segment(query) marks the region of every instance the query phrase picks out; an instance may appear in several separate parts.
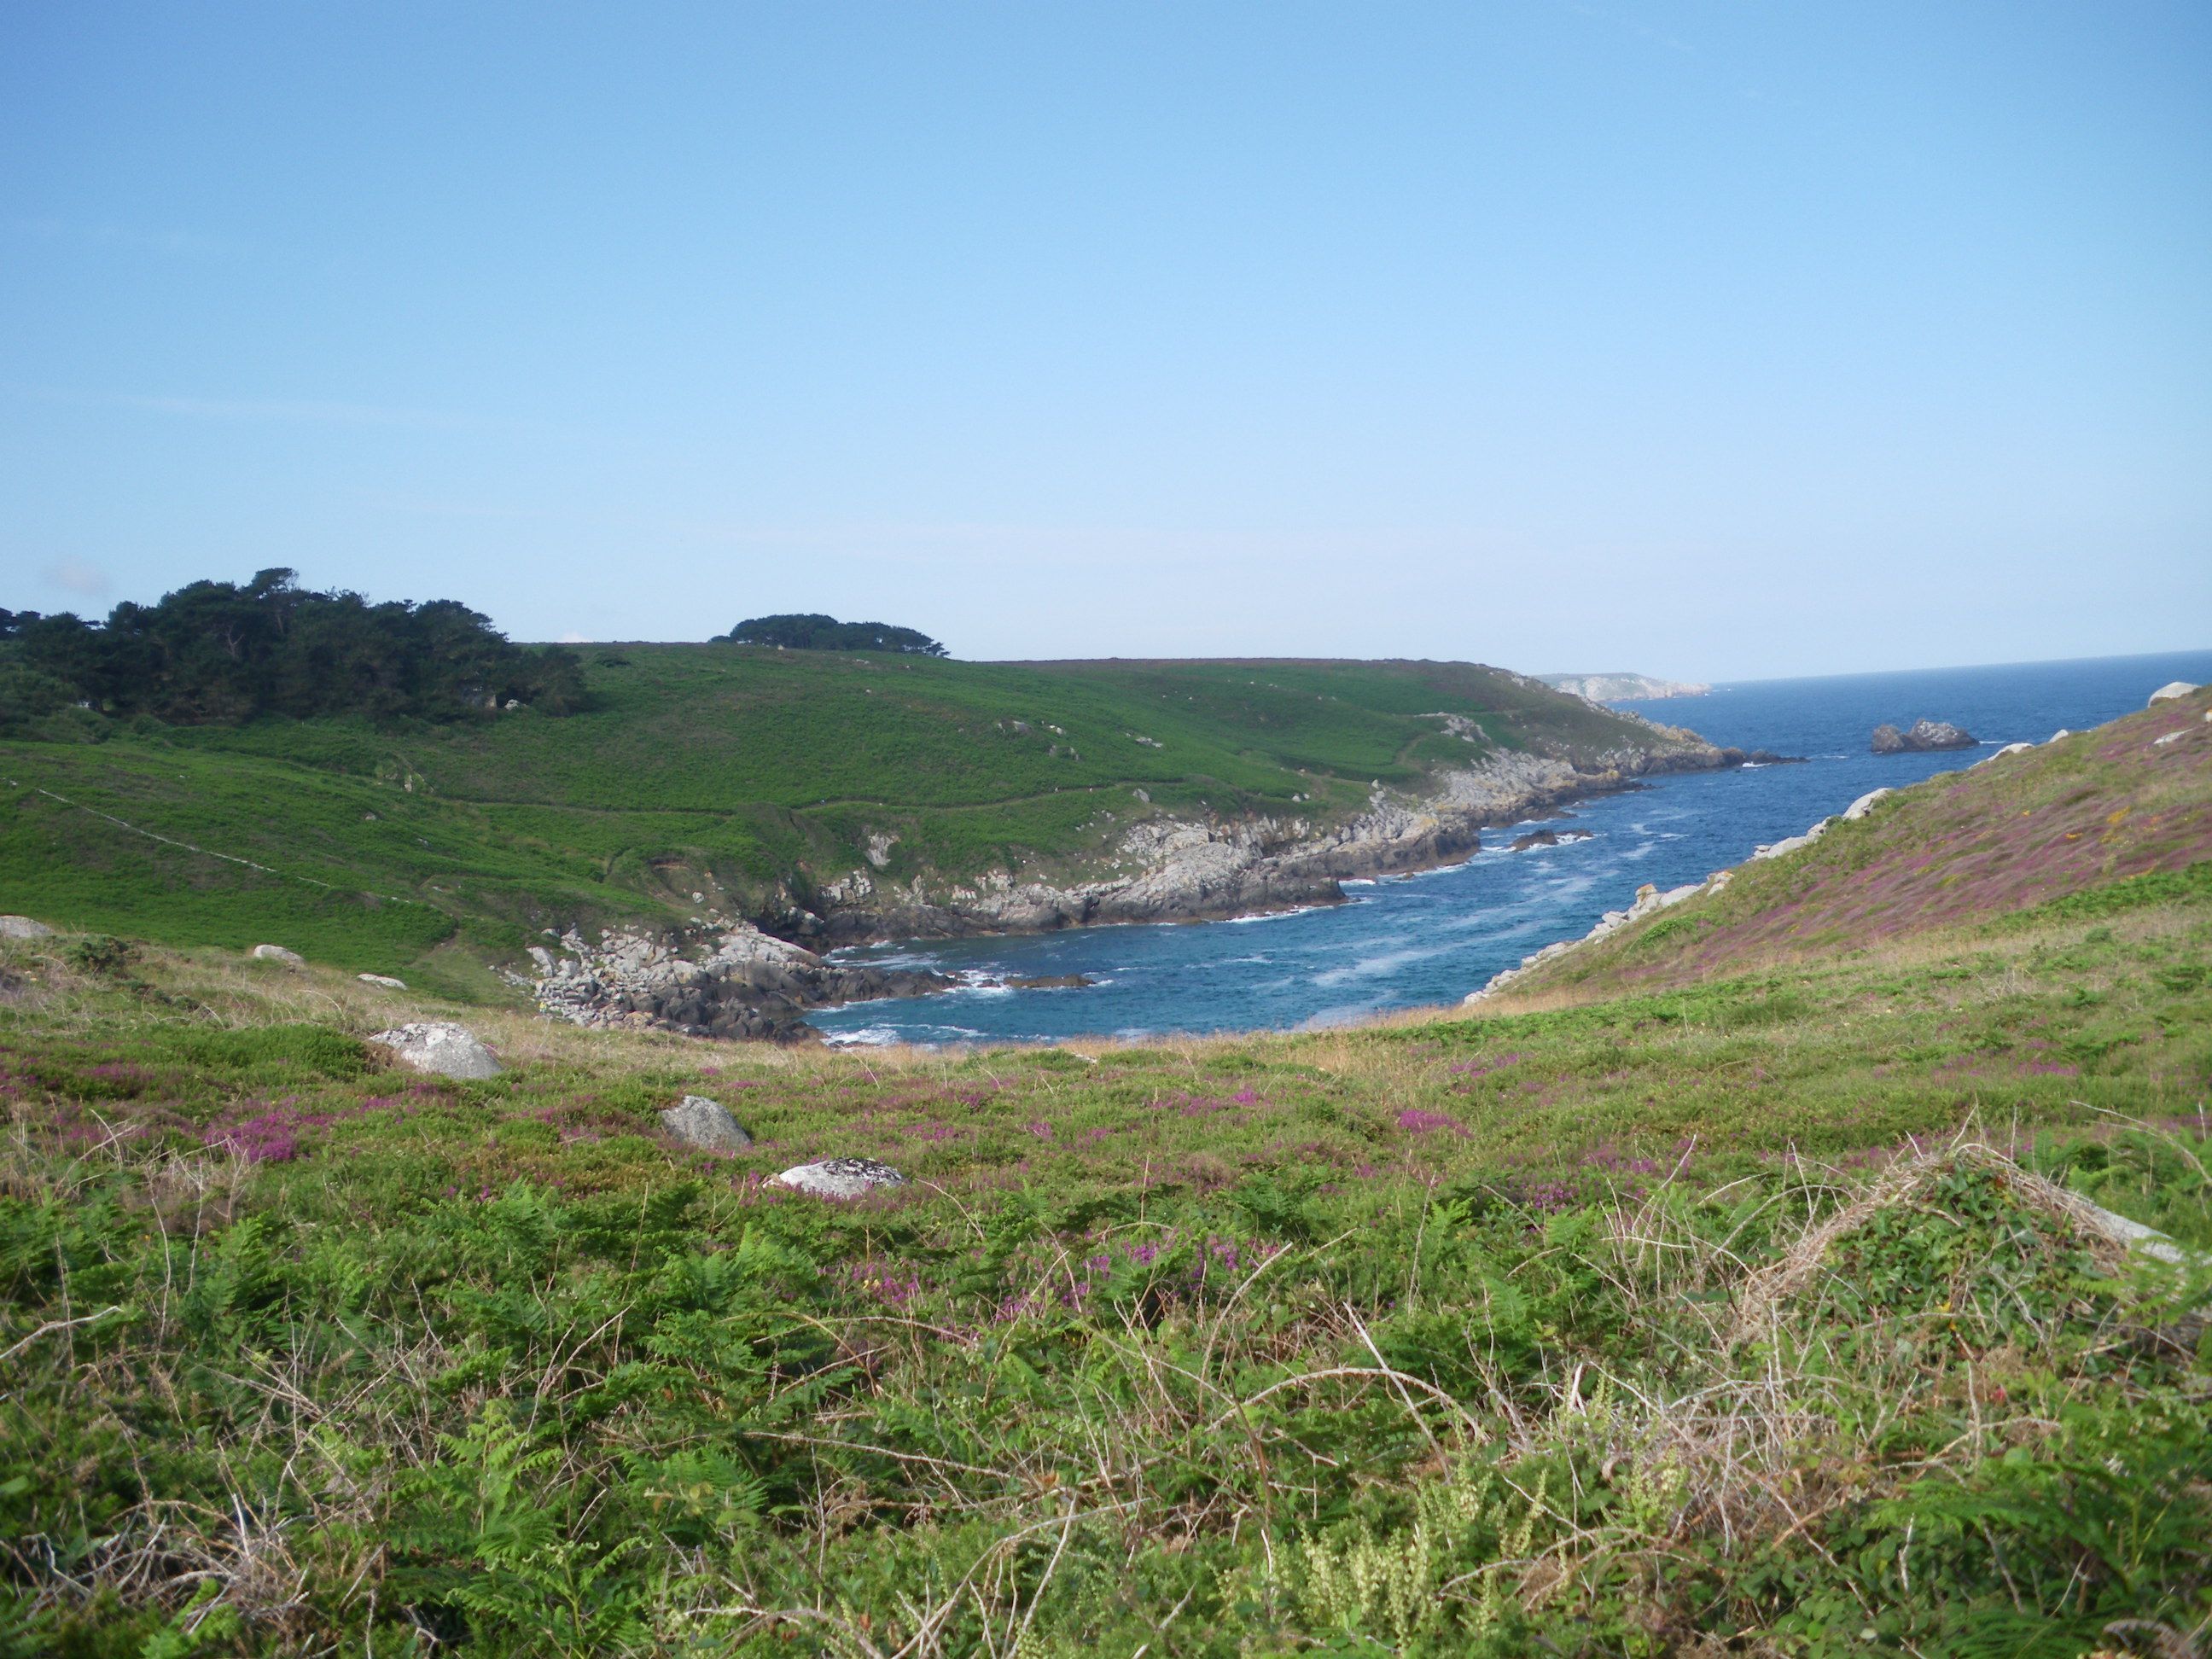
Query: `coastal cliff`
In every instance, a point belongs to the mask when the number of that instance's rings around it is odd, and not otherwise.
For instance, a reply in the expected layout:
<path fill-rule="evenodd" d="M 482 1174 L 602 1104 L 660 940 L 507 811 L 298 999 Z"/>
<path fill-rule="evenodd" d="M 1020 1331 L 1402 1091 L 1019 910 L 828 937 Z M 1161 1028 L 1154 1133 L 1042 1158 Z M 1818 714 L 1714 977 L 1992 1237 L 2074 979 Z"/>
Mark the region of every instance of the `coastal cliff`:
<path fill-rule="evenodd" d="M 805 1011 L 853 1000 L 926 994 L 951 984 L 932 973 L 838 967 L 818 953 L 836 946 L 896 939 L 1043 932 L 1079 926 L 1222 919 L 1342 900 L 1342 880 L 1431 868 L 1479 851 L 1483 828 L 1516 823 L 1578 799 L 1637 787 L 1644 777 L 1780 759 L 1709 744 L 1688 732 L 1645 723 L 1649 741 L 1576 762 L 1560 757 L 1505 751 L 1437 775 L 1431 789 L 1408 796 L 1377 787 L 1359 815 L 1328 829 L 1304 817 L 1261 815 L 1199 822 L 1162 814 L 1126 825 L 1095 875 L 1024 880 L 1001 868 L 965 882 L 921 875 L 892 883 L 859 867 L 822 889 L 813 909 L 788 902 L 748 921 L 718 921 L 652 935 L 615 930 L 589 939 L 572 927 L 553 948 L 532 947 L 539 975 L 526 981 L 545 1013 L 578 1024 L 665 1027 L 695 1035 L 788 1040 L 810 1036 Z M 889 848 L 879 839 L 870 852 L 884 858 Z"/>

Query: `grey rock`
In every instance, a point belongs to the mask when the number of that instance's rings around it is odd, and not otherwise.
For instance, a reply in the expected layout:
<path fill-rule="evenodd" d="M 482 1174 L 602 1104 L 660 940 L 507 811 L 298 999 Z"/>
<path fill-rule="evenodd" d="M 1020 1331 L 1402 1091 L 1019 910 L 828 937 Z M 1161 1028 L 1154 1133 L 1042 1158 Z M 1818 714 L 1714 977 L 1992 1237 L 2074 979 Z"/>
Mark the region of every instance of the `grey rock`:
<path fill-rule="evenodd" d="M 250 955 L 253 959 L 276 962 L 289 966 L 305 966 L 305 959 L 298 953 L 285 947 L 272 944 L 261 944 L 252 947 Z"/>
<path fill-rule="evenodd" d="M 410 1023 L 375 1033 L 371 1040 L 391 1048 L 401 1062 L 417 1071 L 461 1079 L 477 1079 L 498 1075 L 502 1068 L 484 1044 L 464 1026 L 450 1023 Z"/>
<path fill-rule="evenodd" d="M 1811 845 L 1823 836 L 1832 819 L 1825 819 L 1811 826 L 1802 835 L 1787 838 L 1777 843 L 1759 846 L 1751 856 L 1751 861 L 1760 861 L 1785 856 Z"/>
<path fill-rule="evenodd" d="M 2201 688 L 2193 684 L 2178 680 L 2165 684 L 2152 693 L 2148 700 L 2146 706 L 2153 706 L 2160 702 L 2186 697 Z"/>
<path fill-rule="evenodd" d="M 404 990 L 406 988 L 404 981 L 395 977 L 369 973 L 362 973 L 356 975 L 360 981 L 389 989 Z"/>
<path fill-rule="evenodd" d="M 664 1129 L 673 1138 L 689 1147 L 712 1152 L 742 1152 L 752 1146 L 752 1138 L 721 1104 L 703 1096 L 686 1095 L 673 1107 L 661 1110 L 658 1115 Z"/>
<path fill-rule="evenodd" d="M 1593 832 L 1583 830 L 1558 830 L 1542 829 L 1519 836 L 1510 844 L 1510 850 L 1517 852 L 1556 846 L 1593 838 Z"/>
<path fill-rule="evenodd" d="M 2026 742 L 2019 742 L 2005 745 L 1976 763 L 1977 766 L 1985 765 L 1994 761 L 2031 750 L 2037 745 Z"/>
<path fill-rule="evenodd" d="M 1923 719 L 1917 720 L 1908 731 L 1900 732 L 1897 727 L 1885 723 L 1875 728 L 1870 742 L 1871 752 L 1881 755 L 1954 750 L 1974 746 L 1978 740 L 1961 728 L 1949 723 Z"/>
<path fill-rule="evenodd" d="M 29 940 L 52 937 L 54 932 L 52 928 L 33 919 L 18 915 L 0 915 L 0 938 Z"/>
<path fill-rule="evenodd" d="M 841 1158 L 798 1166 L 782 1172 L 775 1179 L 783 1186 L 813 1195 L 843 1200 L 859 1198 L 878 1188 L 907 1184 L 907 1178 L 892 1167 L 868 1158 Z"/>

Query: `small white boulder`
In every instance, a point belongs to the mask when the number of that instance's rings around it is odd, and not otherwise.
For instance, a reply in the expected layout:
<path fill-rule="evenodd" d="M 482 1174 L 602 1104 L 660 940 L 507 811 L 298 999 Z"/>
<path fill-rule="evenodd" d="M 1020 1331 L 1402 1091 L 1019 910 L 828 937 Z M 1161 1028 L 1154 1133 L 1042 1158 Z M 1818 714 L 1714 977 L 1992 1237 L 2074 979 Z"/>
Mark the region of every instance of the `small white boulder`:
<path fill-rule="evenodd" d="M 2167 733 L 2153 740 L 2154 746 L 2164 746 L 2175 743 L 2186 735 L 2186 728 Z"/>
<path fill-rule="evenodd" d="M 2197 690 L 2198 687 L 2191 684 L 2177 680 L 2163 685 L 2150 695 L 2146 706 L 2153 706 L 2160 702 L 2185 697 Z"/>
<path fill-rule="evenodd" d="M 389 1047 L 401 1062 L 417 1071 L 465 1080 L 488 1078 L 499 1074 L 502 1068 L 484 1044 L 464 1026 L 450 1023 L 410 1023 L 375 1033 L 371 1040 Z"/>
<path fill-rule="evenodd" d="M 46 925 L 29 917 L 18 915 L 0 915 L 0 938 L 29 940 L 51 937 L 55 931 Z"/>
<path fill-rule="evenodd" d="M 404 981 L 394 977 L 369 973 L 357 974 L 357 979 L 362 982 L 389 989 L 405 990 Z"/>
<path fill-rule="evenodd" d="M 264 943 L 252 947 L 250 955 L 253 959 L 275 962 L 289 966 L 297 967 L 305 966 L 305 959 L 298 953 L 286 947 L 272 944 Z"/>
<path fill-rule="evenodd" d="M 779 1183 L 792 1189 L 817 1196 L 842 1200 L 856 1199 L 878 1188 L 907 1184 L 907 1178 L 893 1167 L 868 1158 L 841 1158 L 820 1161 L 785 1170 L 775 1178 Z"/>
<path fill-rule="evenodd" d="M 752 1146 L 751 1137 L 720 1103 L 704 1097 L 686 1094 L 675 1107 L 662 1109 L 658 1115 L 664 1129 L 674 1139 L 687 1146 L 703 1151 L 727 1152 L 743 1152 Z"/>
<path fill-rule="evenodd" d="M 1842 816 L 1846 822 L 1857 822 L 1867 817 L 1880 800 L 1893 793 L 1890 787 L 1879 787 L 1855 799 L 1845 810 Z"/>
<path fill-rule="evenodd" d="M 2026 742 L 2017 742 L 2000 748 L 1992 754 L 1976 763 L 1977 766 L 1985 765 L 1994 761 L 2031 750 L 2037 745 Z"/>

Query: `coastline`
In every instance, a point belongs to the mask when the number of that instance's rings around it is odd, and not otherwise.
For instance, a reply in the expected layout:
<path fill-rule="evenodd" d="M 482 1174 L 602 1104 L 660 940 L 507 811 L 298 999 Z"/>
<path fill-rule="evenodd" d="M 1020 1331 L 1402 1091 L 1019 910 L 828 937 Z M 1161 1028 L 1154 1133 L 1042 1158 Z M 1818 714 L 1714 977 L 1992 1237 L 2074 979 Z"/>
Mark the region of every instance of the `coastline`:
<path fill-rule="evenodd" d="M 655 1028 L 711 1037 L 809 1041 L 820 1036 L 805 1018 L 814 1009 L 926 995 L 957 988 L 940 974 L 835 963 L 830 952 L 896 941 L 1048 933 L 1073 927 L 1249 920 L 1344 902 L 1343 883 L 1449 868 L 1480 851 L 1482 831 L 1555 812 L 1574 802 L 1640 789 L 1650 777 L 1773 763 L 1785 757 L 1721 747 L 1676 729 L 1653 726 L 1651 746 L 1575 760 L 1507 750 L 1437 775 L 1430 791 L 1410 798 L 1378 788 L 1358 817 L 1325 830 L 1296 817 L 1199 821 L 1162 816 L 1128 825 L 1109 860 L 1136 867 L 1100 878 L 1021 881 L 1002 870 L 968 882 L 883 884 L 857 870 L 825 890 L 830 904 L 763 915 L 753 921 L 585 937 L 572 927 L 558 937 L 557 950 L 532 946 L 537 975 L 507 975 L 548 1016 L 581 1024 Z"/>

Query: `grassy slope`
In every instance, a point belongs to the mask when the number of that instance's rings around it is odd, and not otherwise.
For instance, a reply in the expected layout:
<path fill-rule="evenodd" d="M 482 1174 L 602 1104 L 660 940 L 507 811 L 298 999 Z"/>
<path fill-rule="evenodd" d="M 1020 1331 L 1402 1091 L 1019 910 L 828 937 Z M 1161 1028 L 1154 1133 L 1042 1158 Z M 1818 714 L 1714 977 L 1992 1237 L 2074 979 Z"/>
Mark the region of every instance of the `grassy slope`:
<path fill-rule="evenodd" d="M 1522 1000 L 1545 988 L 1608 993 L 1694 983 L 1717 975 L 1828 958 L 1960 924 L 2003 917 L 2081 915 L 2100 907 L 2204 891 L 2212 867 L 2212 694 L 2203 691 L 2022 754 L 1936 777 L 1883 799 L 1857 823 L 1835 823 L 1813 848 L 1783 859 L 1743 865 L 1721 894 L 1700 896 L 1595 945 L 1582 946 L 1539 969 L 1515 988 Z M 2094 901 L 2073 897 L 2094 888 L 2111 890 Z"/>
<path fill-rule="evenodd" d="M 243 945 L 273 937 L 339 966 L 416 972 L 452 994 L 483 988 L 468 964 L 487 950 L 512 951 L 547 919 L 578 914 L 665 920 L 691 912 L 688 892 L 712 889 L 740 909 L 785 881 L 799 890 L 858 867 L 869 832 L 897 834 L 886 874 L 972 874 L 996 865 L 1049 872 L 1103 848 L 1119 824 L 1148 811 L 1346 817 L 1364 805 L 1372 782 L 1415 788 L 1431 769 L 1480 753 L 1423 715 L 1443 710 L 1473 718 L 1499 749 L 1540 743 L 1593 756 L 1635 735 L 1624 721 L 1468 664 L 1271 662 L 972 664 L 702 647 L 633 646 L 597 652 L 586 663 L 596 708 L 561 720 L 523 712 L 482 725 L 391 732 L 343 720 L 158 732 L 93 745 L 0 744 L 8 813 L 0 821 L 0 892 L 9 908 L 170 942 Z M 268 866 L 272 875 L 152 842 L 33 793 L 38 787 L 164 836 Z M 416 960 L 449 936 L 454 947 L 426 963 Z"/>
<path fill-rule="evenodd" d="M 1841 953 L 1774 928 L 1860 892 L 1840 830 L 1804 866 L 1744 872 L 1724 915 L 1746 948 L 1723 978 L 1680 956 L 1720 930 L 1679 931 L 1509 1005 L 1353 1030 L 1208 1042 L 869 1056 L 722 1048 L 481 1016 L 510 1072 L 463 1086 L 381 1070 L 357 1037 L 415 1006 L 337 978 L 200 953 L 92 973 L 58 950 L 8 946 L 0 1029 L 14 1127 L 0 1188 L 0 1567 L 20 1651 L 422 1650 L 423 1629 L 467 1653 L 1012 1653 L 1024 1654 L 2144 1652 L 2212 1614 L 2212 1396 L 2186 1321 L 2205 1291 L 2124 1277 L 1986 1169 L 1948 1166 L 1817 1257 L 1804 1240 L 1875 1177 L 1963 1127 L 2112 1207 L 2211 1248 L 2212 891 L 2133 869 L 2176 854 L 2107 844 L 2074 888 L 1930 883 L 1902 922 Z M 2212 791 L 2146 750 L 2093 747 L 2100 813 L 2186 823 Z M 1859 850 L 1985 851 L 1958 791 L 1996 791 L 1995 769 L 1891 802 Z M 843 1209 L 778 1194 L 762 1178 L 805 1158 L 877 1155 L 917 1178 L 898 1195 Z M 746 1155 L 710 1159 L 665 1144 L 652 1111 L 687 1090 L 726 1100 L 761 1139 Z M 2062 750 L 2011 776 L 1986 841 L 2064 795 Z M 1826 1266 L 1759 1321 L 1756 1288 L 1796 1259 Z"/>

